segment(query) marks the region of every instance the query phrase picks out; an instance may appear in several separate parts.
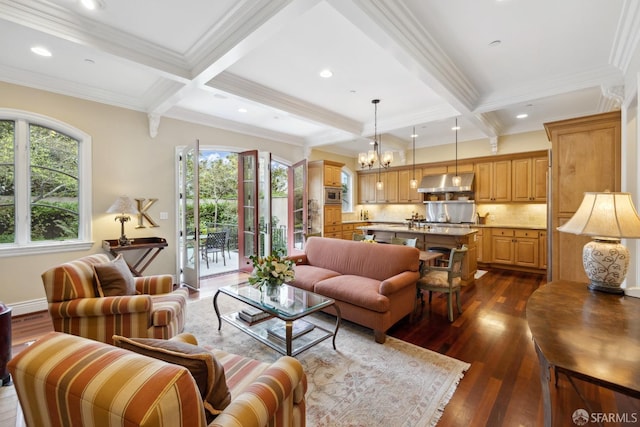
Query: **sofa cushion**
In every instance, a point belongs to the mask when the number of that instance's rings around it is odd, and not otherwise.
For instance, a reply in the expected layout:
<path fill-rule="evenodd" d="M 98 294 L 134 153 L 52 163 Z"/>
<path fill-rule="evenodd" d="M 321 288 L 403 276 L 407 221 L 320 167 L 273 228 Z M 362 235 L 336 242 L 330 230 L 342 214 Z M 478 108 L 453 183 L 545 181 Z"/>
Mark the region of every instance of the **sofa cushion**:
<path fill-rule="evenodd" d="M 302 289 L 313 292 L 316 284 L 321 281 L 334 277 L 340 276 L 339 273 L 329 269 L 310 265 L 296 265 L 295 270 L 295 277 L 291 284 Z"/>
<path fill-rule="evenodd" d="M 390 309 L 390 302 L 387 297 L 379 293 L 380 281 L 378 280 L 365 277 L 350 275 L 342 275 L 333 278 L 329 278 L 316 284 L 314 292 L 333 299 L 346 302 L 358 306 L 374 311 L 384 313 Z"/>
<path fill-rule="evenodd" d="M 224 368 L 211 352 L 192 344 L 178 340 L 167 340 L 147 338 L 127 338 L 119 336 L 113 336 L 114 344 L 119 347 L 160 360 L 186 367 L 190 371 L 196 382 L 203 400 L 204 406 L 207 411 L 207 422 L 211 422 L 215 415 L 219 414 L 231 402 L 231 395 L 227 386 Z"/>
<path fill-rule="evenodd" d="M 115 259 L 109 262 L 100 264 L 93 265 L 97 283 L 97 290 L 100 297 L 132 295 L 136 294 L 135 282 L 134 277 L 129 268 L 122 255 L 118 255 Z"/>

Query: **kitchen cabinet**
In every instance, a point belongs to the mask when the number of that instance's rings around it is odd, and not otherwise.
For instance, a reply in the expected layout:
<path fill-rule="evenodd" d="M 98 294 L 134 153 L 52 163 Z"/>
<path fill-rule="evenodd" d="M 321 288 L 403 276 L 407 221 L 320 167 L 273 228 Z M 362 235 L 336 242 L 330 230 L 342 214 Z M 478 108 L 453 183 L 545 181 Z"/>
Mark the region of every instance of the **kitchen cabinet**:
<path fill-rule="evenodd" d="M 547 237 L 547 233 L 548 232 L 544 231 L 539 233 L 539 267 L 546 270 L 548 261 L 547 260 L 548 251 L 547 247 L 548 243 Z"/>
<path fill-rule="evenodd" d="M 512 201 L 517 202 L 546 202 L 547 198 L 547 188 L 548 160 L 546 156 L 544 157 L 539 157 L 519 159 L 512 160 Z"/>
<path fill-rule="evenodd" d="M 561 226 L 571 218 L 581 204 L 584 192 L 620 191 L 621 183 L 621 130 L 622 126 L 620 111 L 611 112 L 544 124 L 546 132 L 552 145 L 551 156 L 551 187 L 550 227 L 552 234 L 546 237 L 551 239 L 551 281 L 563 280 L 584 282 L 588 281 L 582 262 L 582 248 L 591 238 L 557 231 L 557 227 Z"/>
<path fill-rule="evenodd" d="M 380 173 L 380 179 L 383 184 L 383 188 L 380 190 L 376 189 L 376 203 L 398 203 L 398 171 L 388 171 Z"/>
<path fill-rule="evenodd" d="M 342 187 L 342 181 L 341 177 L 342 173 L 342 164 L 324 161 L 323 182 L 324 186 L 333 187 Z"/>
<path fill-rule="evenodd" d="M 376 188 L 377 174 L 373 173 L 367 174 L 358 174 L 358 204 L 370 204 L 376 202 Z"/>
<path fill-rule="evenodd" d="M 398 203 L 423 203 L 423 193 L 419 193 L 416 186 L 416 189 L 410 187 L 410 182 L 414 176 L 414 169 L 404 170 L 398 171 Z M 422 168 L 415 168 L 415 177 L 419 187 L 422 177 Z"/>
<path fill-rule="evenodd" d="M 323 225 L 323 237 L 342 238 L 342 212 L 341 205 L 325 205 L 323 209 L 324 214 Z"/>
<path fill-rule="evenodd" d="M 539 268 L 539 263 L 538 259 L 539 253 L 539 232 L 534 230 L 506 229 L 498 228 L 492 230 L 492 262 L 496 263 L 535 268 Z"/>
<path fill-rule="evenodd" d="M 353 238 L 354 228 L 354 224 L 352 223 L 347 224 L 343 223 L 342 226 L 342 239 L 347 240 L 352 240 Z"/>
<path fill-rule="evenodd" d="M 507 202 L 511 201 L 511 160 L 500 160 L 502 161 L 481 162 L 475 164 L 475 173 L 476 187 L 475 196 L 477 202 L 487 202 L 491 203 L 502 202 Z"/>
<path fill-rule="evenodd" d="M 459 163 L 457 167 L 457 172 L 460 173 L 474 172 L 474 164 L 472 163 Z M 454 165 L 448 165 L 447 168 L 446 172 L 450 174 L 455 174 L 456 172 L 456 166 Z"/>

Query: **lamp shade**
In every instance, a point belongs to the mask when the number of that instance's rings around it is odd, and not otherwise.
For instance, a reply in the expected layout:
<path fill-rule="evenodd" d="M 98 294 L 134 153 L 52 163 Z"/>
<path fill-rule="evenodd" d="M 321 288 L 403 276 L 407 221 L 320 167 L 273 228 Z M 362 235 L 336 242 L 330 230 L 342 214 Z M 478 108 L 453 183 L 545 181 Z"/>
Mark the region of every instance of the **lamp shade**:
<path fill-rule="evenodd" d="M 108 208 L 107 213 L 126 214 L 136 214 L 139 212 L 135 206 L 134 202 L 127 196 L 121 196 L 116 199 L 116 201 Z"/>
<path fill-rule="evenodd" d="M 610 238 L 640 238 L 640 218 L 634 206 L 630 193 L 598 192 L 586 192 L 579 208 L 568 222 L 557 228 L 559 231 L 581 235 Z"/>

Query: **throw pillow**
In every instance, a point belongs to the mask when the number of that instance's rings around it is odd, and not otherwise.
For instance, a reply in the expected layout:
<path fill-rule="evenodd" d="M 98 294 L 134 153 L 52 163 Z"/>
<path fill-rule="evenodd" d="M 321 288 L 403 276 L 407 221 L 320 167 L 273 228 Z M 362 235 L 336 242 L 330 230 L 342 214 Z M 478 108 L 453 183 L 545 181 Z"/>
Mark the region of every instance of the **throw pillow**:
<path fill-rule="evenodd" d="M 98 296 L 102 297 L 109 296 L 136 295 L 136 293 L 134 277 L 122 255 L 118 255 L 115 259 L 109 262 L 101 264 L 94 264 L 93 267 L 95 274 L 97 285 Z"/>
<path fill-rule="evenodd" d="M 186 367 L 191 373 L 196 382 L 207 413 L 207 423 L 211 422 L 215 416 L 221 412 L 231 402 L 231 395 L 226 383 L 225 373 L 221 364 L 217 361 L 212 353 L 195 345 L 186 342 L 148 338 L 130 338 L 114 335 L 113 339 L 116 346 L 144 355 L 168 362 Z"/>

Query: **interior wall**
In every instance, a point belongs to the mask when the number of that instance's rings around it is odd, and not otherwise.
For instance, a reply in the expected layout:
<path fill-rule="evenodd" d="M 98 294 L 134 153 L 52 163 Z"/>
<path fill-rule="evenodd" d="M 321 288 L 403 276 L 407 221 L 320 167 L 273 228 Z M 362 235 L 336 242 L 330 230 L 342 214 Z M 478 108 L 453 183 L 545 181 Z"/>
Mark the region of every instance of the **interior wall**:
<path fill-rule="evenodd" d="M 147 115 L 143 113 L 11 84 L 0 82 L 0 107 L 27 111 L 44 115 L 64 122 L 83 131 L 92 136 L 92 178 L 93 182 L 92 219 L 93 246 L 90 251 L 61 252 L 37 255 L 0 257 L 0 300 L 14 308 L 14 314 L 20 314 L 21 308 L 42 303 L 45 296 L 40 276 L 45 270 L 60 263 L 93 253 L 102 253 L 102 240 L 119 238 L 120 223 L 113 220 L 115 215 L 104 213 L 119 195 L 125 194 L 133 198 L 159 199 L 147 212 L 160 227 L 135 229 L 137 218 L 125 224 L 125 232 L 129 238 L 156 236 L 166 238 L 169 244 L 149 266 L 145 274 L 166 273 L 176 275 L 176 218 L 175 157 L 176 147 L 188 144 L 198 138 L 202 145 L 234 147 L 239 150 L 254 149 L 269 151 L 278 157 L 294 163 L 303 158 L 303 148 L 173 119 L 162 118 L 156 138 L 150 138 Z M 160 212 L 167 212 L 168 219 L 160 221 Z"/>

